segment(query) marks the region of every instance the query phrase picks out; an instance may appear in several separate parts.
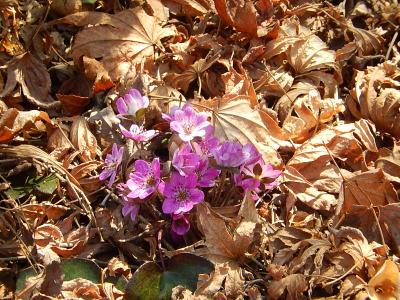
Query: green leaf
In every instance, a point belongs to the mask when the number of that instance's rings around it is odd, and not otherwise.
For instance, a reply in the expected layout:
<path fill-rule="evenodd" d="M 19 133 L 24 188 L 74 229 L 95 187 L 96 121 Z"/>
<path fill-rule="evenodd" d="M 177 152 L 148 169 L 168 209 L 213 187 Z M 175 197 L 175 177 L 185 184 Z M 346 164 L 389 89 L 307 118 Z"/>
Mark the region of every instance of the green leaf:
<path fill-rule="evenodd" d="M 196 290 L 198 279 L 198 275 L 204 273 L 211 273 L 214 269 L 213 264 L 209 261 L 201 257 L 186 253 L 179 254 L 170 259 L 167 263 L 166 271 L 163 272 L 158 266 L 158 265 L 152 262 L 144 264 L 143 266 L 136 270 L 132 278 L 127 285 L 124 299 L 128 300 L 135 299 L 139 300 L 150 299 L 170 299 L 173 288 L 179 285 L 183 286 L 192 291 Z"/>
<path fill-rule="evenodd" d="M 80 1 L 84 4 L 96 4 L 94 3 L 98 0 L 82 0 Z"/>
<path fill-rule="evenodd" d="M 58 181 L 59 181 L 55 174 L 51 174 L 47 176 L 43 178 L 42 178 L 38 181 L 36 181 L 34 185 L 34 189 L 44 194 L 50 195 L 57 189 L 58 185 Z"/>
<path fill-rule="evenodd" d="M 33 189 L 31 186 L 23 186 L 19 187 L 11 187 L 5 191 L 4 192 L 7 197 L 12 199 L 15 200 L 22 198 L 27 195 L 31 193 Z"/>
<path fill-rule="evenodd" d="M 27 279 L 38 275 L 31 266 L 28 268 L 23 270 L 18 273 L 18 276 L 16 282 L 16 292 L 21 291 L 24 286 Z"/>
<path fill-rule="evenodd" d="M 69 281 L 77 278 L 81 278 L 86 279 L 95 283 L 100 283 L 101 279 L 101 271 L 99 267 L 93 261 L 85 259 L 75 258 L 73 259 L 69 259 L 61 261 L 61 269 L 64 275 L 64 281 Z"/>

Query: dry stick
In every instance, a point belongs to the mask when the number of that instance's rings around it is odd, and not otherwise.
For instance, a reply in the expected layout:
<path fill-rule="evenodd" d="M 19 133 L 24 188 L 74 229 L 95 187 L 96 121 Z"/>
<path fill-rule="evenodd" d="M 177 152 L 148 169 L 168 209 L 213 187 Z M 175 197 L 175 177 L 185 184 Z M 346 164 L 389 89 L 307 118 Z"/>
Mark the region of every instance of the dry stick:
<path fill-rule="evenodd" d="M 396 26 L 396 31 L 389 45 L 389 47 L 385 56 L 385 60 L 388 60 L 393 47 L 396 40 L 398 36 L 398 26 Z"/>

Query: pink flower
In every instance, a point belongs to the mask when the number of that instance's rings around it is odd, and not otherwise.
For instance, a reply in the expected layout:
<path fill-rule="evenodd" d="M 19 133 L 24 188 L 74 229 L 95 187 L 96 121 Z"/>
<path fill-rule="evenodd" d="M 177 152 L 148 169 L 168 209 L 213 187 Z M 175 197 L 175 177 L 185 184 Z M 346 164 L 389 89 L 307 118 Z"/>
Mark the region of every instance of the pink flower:
<path fill-rule="evenodd" d="M 233 141 L 228 140 L 224 142 L 224 143 L 213 150 L 212 153 L 213 154 L 217 164 L 221 167 L 238 167 L 242 165 L 247 159 L 243 151 L 243 147 L 240 143 Z"/>
<path fill-rule="evenodd" d="M 198 179 L 197 186 L 202 187 L 211 187 L 215 185 L 215 178 L 219 176 L 220 172 L 221 171 L 214 168 L 208 168 L 209 164 L 208 160 L 204 159 L 206 160 L 201 160 L 195 172 L 198 177 Z"/>
<path fill-rule="evenodd" d="M 190 227 L 190 223 L 184 214 L 172 214 L 172 231 L 176 234 L 181 236 L 185 234 L 189 231 Z"/>
<path fill-rule="evenodd" d="M 177 149 L 174 153 L 172 160 L 172 164 L 174 168 L 178 171 L 180 175 L 185 176 L 191 173 L 193 173 L 198 166 L 200 162 L 200 157 L 196 154 L 191 152 L 191 149 L 189 144 L 184 145 L 181 149 Z"/>
<path fill-rule="evenodd" d="M 171 129 L 178 133 L 179 137 L 185 142 L 191 141 L 195 137 L 203 137 L 205 134 L 205 128 L 211 124 L 207 120 L 207 115 L 204 113 L 197 113 L 190 105 L 186 104 L 183 108 L 175 111 L 172 117 L 172 120 L 170 124 Z"/>
<path fill-rule="evenodd" d="M 131 139 L 138 142 L 148 141 L 152 139 L 154 137 L 158 135 L 158 132 L 154 130 L 148 130 L 146 131 L 142 128 L 135 124 L 132 124 L 129 130 L 128 130 L 121 125 L 120 126 L 121 133 L 127 138 Z"/>
<path fill-rule="evenodd" d="M 244 165 L 241 169 L 241 175 L 236 175 L 235 180 L 236 184 L 242 187 L 246 191 L 253 191 L 259 193 L 262 191 L 271 189 L 278 185 L 277 178 L 281 175 L 281 171 L 274 169 L 271 164 L 267 164 L 261 159 L 256 162 L 248 165 Z"/>
<path fill-rule="evenodd" d="M 250 164 L 254 164 L 255 163 L 261 159 L 261 155 L 257 149 L 253 144 L 249 143 L 245 145 L 244 144 L 242 151 L 243 149 L 243 152 L 245 159 L 244 165 Z"/>
<path fill-rule="evenodd" d="M 147 108 L 149 105 L 149 100 L 146 96 L 142 96 L 140 92 L 136 89 L 130 89 L 127 94 L 126 93 L 123 97 L 117 98 L 116 103 L 117 109 L 120 115 L 121 114 L 135 115 L 137 111 L 143 108 Z"/>
<path fill-rule="evenodd" d="M 123 154 L 124 150 L 123 147 L 122 147 L 118 149 L 117 144 L 113 143 L 112 150 L 111 154 L 107 154 L 105 159 L 105 163 L 103 171 L 100 173 L 99 178 L 100 180 L 104 180 L 110 177 L 108 185 L 110 189 L 115 180 L 118 170 L 123 158 Z"/>
<path fill-rule="evenodd" d="M 173 173 L 170 179 L 170 181 L 165 184 L 164 193 L 165 199 L 163 203 L 162 208 L 163 212 L 167 214 L 172 213 L 176 214 L 188 212 L 192 209 L 195 205 L 204 201 L 204 193 L 200 190 L 196 188 L 197 182 L 197 178 L 195 174 L 190 174 L 185 177 L 180 175 L 177 173 Z"/>
<path fill-rule="evenodd" d="M 130 178 L 127 182 L 127 185 L 131 192 L 126 196 L 130 198 L 135 198 L 144 199 L 156 191 L 158 186 L 160 183 L 160 165 L 159 158 L 154 158 L 151 164 L 143 160 L 136 160 L 134 164 L 135 170 L 134 172 L 130 174 Z"/>
<path fill-rule="evenodd" d="M 193 147 L 196 153 L 201 156 L 206 157 L 212 156 L 212 151 L 218 146 L 219 142 L 218 138 L 215 137 L 213 133 L 214 133 L 214 128 L 211 124 L 209 126 L 205 128 L 206 133 L 202 140 L 193 142 Z"/>
<path fill-rule="evenodd" d="M 128 215 L 129 215 L 133 222 L 136 218 L 140 208 L 140 204 L 144 201 L 143 200 L 137 199 L 132 199 L 128 197 L 129 192 L 130 194 L 130 190 L 127 185 L 128 184 L 122 183 L 121 183 L 117 185 L 118 195 L 122 198 L 123 202 L 122 210 L 122 214 L 124 217 Z"/>

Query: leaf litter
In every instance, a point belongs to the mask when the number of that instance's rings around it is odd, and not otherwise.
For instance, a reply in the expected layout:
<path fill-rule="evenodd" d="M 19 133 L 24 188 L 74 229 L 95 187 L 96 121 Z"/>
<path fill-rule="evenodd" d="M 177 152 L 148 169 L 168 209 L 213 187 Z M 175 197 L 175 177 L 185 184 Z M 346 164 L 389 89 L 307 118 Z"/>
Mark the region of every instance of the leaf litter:
<path fill-rule="evenodd" d="M 399 9 L 397 1 L 290 1 L 274 0 L 244 1 L 239 0 L 49 1 L 36 0 L 25 3 L 10 0 L 0 4 L 2 34 L 0 38 L 0 297 L 7 299 L 346 299 L 400 299 L 400 214 L 399 195 L 400 173 L 400 94 Z"/>

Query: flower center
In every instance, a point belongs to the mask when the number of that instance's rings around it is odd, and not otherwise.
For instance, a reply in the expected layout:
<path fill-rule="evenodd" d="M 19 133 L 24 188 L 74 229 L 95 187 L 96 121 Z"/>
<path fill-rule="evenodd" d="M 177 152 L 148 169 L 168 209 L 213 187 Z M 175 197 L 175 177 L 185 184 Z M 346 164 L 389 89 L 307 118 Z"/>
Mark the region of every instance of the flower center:
<path fill-rule="evenodd" d="M 186 201 L 189 195 L 187 190 L 183 188 L 181 188 L 176 192 L 175 197 L 178 202 L 182 202 Z"/>
<path fill-rule="evenodd" d="M 146 185 L 150 186 L 154 186 L 156 184 L 156 180 L 154 176 L 155 175 L 151 175 L 147 177 L 146 180 Z"/>
<path fill-rule="evenodd" d="M 184 131 L 186 134 L 190 134 L 192 131 L 193 125 L 190 123 L 185 123 L 183 126 Z"/>

